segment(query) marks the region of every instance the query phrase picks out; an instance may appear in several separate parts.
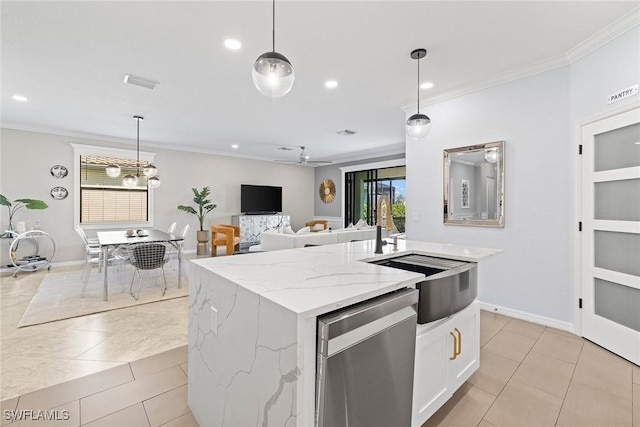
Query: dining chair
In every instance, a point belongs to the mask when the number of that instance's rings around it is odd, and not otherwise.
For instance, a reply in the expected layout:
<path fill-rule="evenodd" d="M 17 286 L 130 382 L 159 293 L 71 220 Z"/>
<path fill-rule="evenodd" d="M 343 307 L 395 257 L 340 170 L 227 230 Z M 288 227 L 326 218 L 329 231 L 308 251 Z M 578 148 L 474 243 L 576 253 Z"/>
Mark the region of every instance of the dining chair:
<path fill-rule="evenodd" d="M 173 222 L 169 227 L 167 231 L 168 234 L 174 234 L 177 224 L 176 222 Z"/>
<path fill-rule="evenodd" d="M 91 270 L 94 265 L 98 265 L 98 271 L 101 272 L 105 264 L 103 257 L 103 252 L 99 244 L 87 238 L 86 234 L 82 228 L 78 225 L 75 230 L 82 240 L 85 246 L 85 263 L 81 277 L 83 284 L 81 294 L 83 297 L 89 281 Z M 106 262 L 106 266 L 114 266 L 122 267 L 126 260 L 126 254 L 119 248 L 117 248 L 111 252 Z"/>
<path fill-rule="evenodd" d="M 138 300 L 142 283 L 142 278 L 141 271 L 146 270 L 150 270 L 161 269 L 163 278 L 164 286 L 162 289 L 162 295 L 165 295 L 167 288 L 167 283 L 163 265 L 169 261 L 166 257 L 166 248 L 165 244 L 159 243 L 139 243 L 130 245 L 131 258 L 130 263 L 135 269 L 130 288 L 130 292 L 134 299 Z M 136 273 L 139 279 L 137 294 L 132 291 Z"/>
<path fill-rule="evenodd" d="M 172 262 L 169 264 L 173 271 L 174 268 L 173 261 L 177 262 L 178 256 L 178 250 L 183 250 L 184 240 L 175 243 L 179 249 L 177 249 L 172 246 L 170 246 L 167 252 L 167 258 Z M 178 235 L 184 239 L 186 239 L 190 228 L 190 224 L 186 224 Z M 183 274 L 186 278 L 186 270 L 183 262 Z"/>

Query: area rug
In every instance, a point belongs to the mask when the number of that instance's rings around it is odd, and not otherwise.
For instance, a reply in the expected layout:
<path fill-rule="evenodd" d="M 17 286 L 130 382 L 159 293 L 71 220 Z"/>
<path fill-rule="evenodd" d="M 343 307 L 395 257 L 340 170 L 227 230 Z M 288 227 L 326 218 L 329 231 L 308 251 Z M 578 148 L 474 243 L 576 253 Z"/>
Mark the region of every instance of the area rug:
<path fill-rule="evenodd" d="M 129 290 L 134 273 L 133 267 L 128 266 L 119 271 L 110 267 L 109 274 L 109 296 L 108 301 L 103 301 L 103 275 L 94 268 L 91 272 L 86 290 L 82 293 L 83 283 L 81 278 L 82 270 L 59 272 L 52 271 L 46 274 L 37 292 L 32 299 L 19 323 L 18 328 L 56 321 L 150 303 L 188 296 L 189 290 L 188 282 L 184 274 L 182 280 L 182 287 L 178 290 L 177 281 L 177 270 L 165 265 L 165 271 L 167 282 L 167 291 L 163 297 L 161 287 L 162 279 L 161 270 L 142 271 L 143 278 L 138 301 L 132 297 Z M 133 290 L 137 291 L 138 278 L 136 277 Z"/>

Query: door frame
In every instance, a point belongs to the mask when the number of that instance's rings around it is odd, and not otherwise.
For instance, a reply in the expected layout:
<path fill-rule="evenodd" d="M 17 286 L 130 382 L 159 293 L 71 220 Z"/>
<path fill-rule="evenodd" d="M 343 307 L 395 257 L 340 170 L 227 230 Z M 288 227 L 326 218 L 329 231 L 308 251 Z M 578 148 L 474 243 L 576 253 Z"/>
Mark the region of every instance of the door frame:
<path fill-rule="evenodd" d="M 579 120 L 575 122 L 573 139 L 577 160 L 574 165 L 574 175 L 576 178 L 574 182 L 574 193 L 576 196 L 574 200 L 574 220 L 571 225 L 572 231 L 573 255 L 572 270 L 573 292 L 574 297 L 571 302 L 573 305 L 574 322 L 576 335 L 583 337 L 583 333 L 582 310 L 579 306 L 578 301 L 583 297 L 582 292 L 582 232 L 578 230 L 578 225 L 582 220 L 582 157 L 579 153 L 579 147 L 582 142 L 582 131 L 584 127 L 595 122 L 615 116 L 640 107 L 640 99 L 635 98 L 631 100 L 622 102 L 613 108 L 609 108 L 599 113 L 584 119 Z"/>

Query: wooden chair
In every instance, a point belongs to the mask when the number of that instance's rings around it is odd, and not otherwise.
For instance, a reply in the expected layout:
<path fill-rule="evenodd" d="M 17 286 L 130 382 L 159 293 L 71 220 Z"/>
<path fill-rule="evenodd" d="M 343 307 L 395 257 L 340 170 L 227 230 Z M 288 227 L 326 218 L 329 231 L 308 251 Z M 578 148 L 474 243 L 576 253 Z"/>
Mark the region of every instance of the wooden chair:
<path fill-rule="evenodd" d="M 217 246 L 226 246 L 226 255 L 232 255 L 237 247 L 240 243 L 240 227 L 235 225 L 223 224 L 216 224 L 211 226 L 211 256 L 217 256 Z"/>
<path fill-rule="evenodd" d="M 310 227 L 312 232 L 317 231 L 321 231 L 329 229 L 330 225 L 330 221 L 328 220 L 311 220 L 313 221 L 306 222 L 306 224 L 305 225 Z M 324 226 L 323 230 L 314 230 L 313 227 L 318 224 L 322 224 Z"/>

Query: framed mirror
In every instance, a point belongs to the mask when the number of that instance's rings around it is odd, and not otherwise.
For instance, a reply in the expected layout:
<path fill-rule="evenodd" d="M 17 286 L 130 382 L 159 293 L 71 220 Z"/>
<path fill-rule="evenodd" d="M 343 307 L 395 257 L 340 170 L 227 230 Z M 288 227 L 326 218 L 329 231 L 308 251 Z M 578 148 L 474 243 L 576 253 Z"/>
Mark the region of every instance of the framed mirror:
<path fill-rule="evenodd" d="M 444 150 L 444 180 L 443 199 L 444 225 L 450 225 L 504 227 L 505 220 L 504 201 L 504 141 L 497 141 L 484 144 L 448 149 Z"/>

